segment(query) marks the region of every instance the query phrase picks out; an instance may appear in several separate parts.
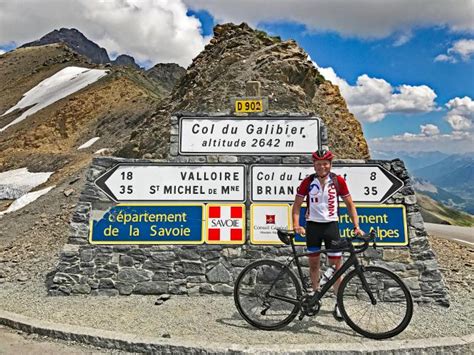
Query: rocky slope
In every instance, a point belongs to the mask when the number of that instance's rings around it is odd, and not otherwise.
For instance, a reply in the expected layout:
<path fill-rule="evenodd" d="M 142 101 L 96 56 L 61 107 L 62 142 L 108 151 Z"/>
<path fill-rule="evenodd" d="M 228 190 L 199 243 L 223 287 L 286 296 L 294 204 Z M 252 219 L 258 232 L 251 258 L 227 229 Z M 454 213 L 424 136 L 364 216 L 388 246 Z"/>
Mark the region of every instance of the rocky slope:
<path fill-rule="evenodd" d="M 26 166 L 33 170 L 56 171 L 75 161 L 89 160 L 92 151 L 102 148 L 114 149 L 120 146 L 122 141 L 130 136 L 133 128 L 146 116 L 150 117 L 157 103 L 168 93 L 147 78 L 143 72 L 121 67 L 108 67 L 109 74 L 91 85 L 46 107 L 19 123 L 12 126 L 0 133 L 0 171 Z M 0 58 L 0 76 L 7 79 L 0 83 L 0 112 L 4 112 L 18 101 L 23 94 L 51 75 L 68 66 L 92 67 L 85 58 L 75 53 L 62 43 L 45 46 L 23 48 L 7 53 Z M 78 147 L 92 137 L 102 137 L 93 147 L 85 152 L 77 151 Z M 0 126 L 4 126 L 22 113 L 17 110 L 0 118 Z"/>
<path fill-rule="evenodd" d="M 417 192 L 417 202 L 420 207 L 421 213 L 425 222 L 433 223 L 454 225 L 461 226 L 474 226 L 474 217 L 470 214 L 448 207 L 442 204 L 428 196 L 422 193 Z"/>
<path fill-rule="evenodd" d="M 359 122 L 348 110 L 338 88 L 323 78 L 308 58 L 307 54 L 293 41 L 282 41 L 278 38 L 268 36 L 263 32 L 252 29 L 244 23 L 240 25 L 229 24 L 219 25 L 214 28 L 214 36 L 204 50 L 195 58 L 183 77 L 173 91 L 171 100 L 162 105 L 157 115 L 144 122 L 143 126 L 136 132 L 128 145 L 117 154 L 130 157 L 161 157 L 167 154 L 168 147 L 170 112 L 230 112 L 230 97 L 245 96 L 245 85 L 248 80 L 260 80 L 262 87 L 261 95 L 269 98 L 270 112 L 289 112 L 314 113 L 320 116 L 329 128 L 329 144 L 339 158 L 369 158 L 368 147 Z"/>

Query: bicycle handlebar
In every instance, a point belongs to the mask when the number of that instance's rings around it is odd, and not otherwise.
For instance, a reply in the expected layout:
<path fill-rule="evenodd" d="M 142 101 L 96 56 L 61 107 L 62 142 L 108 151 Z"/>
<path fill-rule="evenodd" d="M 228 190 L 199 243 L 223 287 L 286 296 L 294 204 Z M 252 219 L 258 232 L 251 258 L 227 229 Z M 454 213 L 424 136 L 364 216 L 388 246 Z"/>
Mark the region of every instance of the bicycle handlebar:
<path fill-rule="evenodd" d="M 375 229 L 372 231 L 361 236 L 356 236 L 349 238 L 344 238 L 352 243 L 355 240 L 360 240 L 364 243 L 362 246 L 358 247 L 356 253 L 360 253 L 364 251 L 368 248 L 370 242 L 375 241 L 376 235 Z M 281 229 L 277 229 L 277 233 L 279 238 L 284 244 L 289 245 L 291 244 L 297 233 L 293 230 Z"/>

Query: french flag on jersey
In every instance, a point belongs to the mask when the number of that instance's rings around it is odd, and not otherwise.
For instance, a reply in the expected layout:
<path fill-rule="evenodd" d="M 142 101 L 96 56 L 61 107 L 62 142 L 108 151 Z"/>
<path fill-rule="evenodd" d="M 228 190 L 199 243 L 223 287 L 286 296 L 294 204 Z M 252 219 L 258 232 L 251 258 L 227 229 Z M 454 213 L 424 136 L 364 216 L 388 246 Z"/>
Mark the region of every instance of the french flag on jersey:
<path fill-rule="evenodd" d="M 210 206 L 208 208 L 208 228 L 207 239 L 209 243 L 214 243 L 218 244 L 219 242 L 228 243 L 243 243 L 245 238 L 244 229 L 244 206 Z"/>

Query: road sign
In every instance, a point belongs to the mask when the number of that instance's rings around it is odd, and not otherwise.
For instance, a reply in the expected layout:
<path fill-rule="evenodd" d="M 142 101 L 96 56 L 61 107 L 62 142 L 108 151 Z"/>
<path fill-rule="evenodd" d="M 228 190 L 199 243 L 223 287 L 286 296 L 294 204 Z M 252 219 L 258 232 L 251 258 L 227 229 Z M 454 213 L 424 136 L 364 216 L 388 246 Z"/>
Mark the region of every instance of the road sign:
<path fill-rule="evenodd" d="M 277 233 L 278 228 L 288 229 L 291 224 L 291 219 L 290 204 L 252 204 L 250 208 L 250 238 L 251 244 L 274 244 L 281 245 L 282 243 L 279 239 Z"/>
<path fill-rule="evenodd" d="M 122 204 L 113 207 L 97 220 L 91 219 L 89 240 L 91 244 L 202 244 L 204 241 L 203 226 L 204 204 L 148 205 L 132 205 Z"/>
<path fill-rule="evenodd" d="M 360 228 L 366 233 L 376 230 L 376 244 L 382 246 L 405 246 L 409 244 L 407 228 L 405 205 L 374 205 L 356 204 Z M 348 215 L 346 206 L 342 205 L 339 210 L 339 229 L 341 237 L 353 237 L 353 225 Z M 305 222 L 306 207 L 302 207 L 300 213 L 300 218 L 299 222 L 301 226 L 305 226 Z M 295 239 L 295 244 L 302 245 L 306 244 L 305 238 L 299 235 Z"/>
<path fill-rule="evenodd" d="M 234 111 L 238 113 L 262 112 L 263 112 L 263 100 L 261 99 L 237 99 L 236 101 L 235 99 L 235 104 Z"/>
<path fill-rule="evenodd" d="M 320 136 L 319 132 L 320 122 L 318 117 L 304 118 L 294 118 L 290 117 L 272 118 L 239 119 L 222 117 L 214 119 L 208 118 L 184 117 L 180 119 L 179 138 L 179 154 L 200 154 L 267 155 L 295 155 L 306 154 L 317 149 L 320 145 Z"/>
<path fill-rule="evenodd" d="M 244 244 L 246 237 L 245 220 L 246 220 L 244 204 L 207 204 L 206 227 L 206 244 Z"/>
<path fill-rule="evenodd" d="M 296 190 L 302 180 L 307 176 L 315 172 L 312 165 L 305 165 L 287 164 L 285 165 L 252 165 L 250 170 L 251 192 L 251 200 L 254 202 L 289 202 L 294 201 Z M 352 198 L 354 202 L 377 203 L 382 203 L 404 186 L 403 182 L 398 178 L 378 164 L 334 164 L 332 170 L 335 173 L 344 177 L 348 185 Z"/>
<path fill-rule="evenodd" d="M 245 166 L 236 164 L 228 165 L 223 164 L 217 165 L 195 165 L 143 164 L 118 164 L 97 179 L 94 183 L 114 201 L 224 201 L 241 202 L 245 201 L 245 183 L 246 179 Z"/>

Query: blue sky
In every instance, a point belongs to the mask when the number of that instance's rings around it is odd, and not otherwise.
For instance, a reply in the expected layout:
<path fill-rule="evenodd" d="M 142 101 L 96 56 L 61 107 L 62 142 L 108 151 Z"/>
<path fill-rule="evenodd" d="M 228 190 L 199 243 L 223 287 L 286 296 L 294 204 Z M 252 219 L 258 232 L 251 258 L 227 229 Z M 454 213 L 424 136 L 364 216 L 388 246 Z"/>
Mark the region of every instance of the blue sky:
<path fill-rule="evenodd" d="M 211 38 L 214 24 L 226 22 L 243 22 L 284 39 L 294 39 L 309 55 L 324 76 L 339 87 L 350 109 L 361 123 L 372 150 L 433 150 L 474 152 L 474 0 L 441 1 L 421 0 L 400 0 L 393 2 L 366 0 L 301 0 L 297 2 L 286 0 L 275 0 L 270 4 L 264 0 L 217 1 L 209 0 L 178 0 L 171 2 L 159 0 L 113 0 L 107 1 L 67 0 L 22 1 L 6 0 L 0 3 L 0 50 L 7 51 L 22 43 L 36 39 L 55 28 L 76 27 L 88 37 L 114 54 L 125 53 L 133 55 L 139 63 L 176 62 L 186 67 Z"/>

